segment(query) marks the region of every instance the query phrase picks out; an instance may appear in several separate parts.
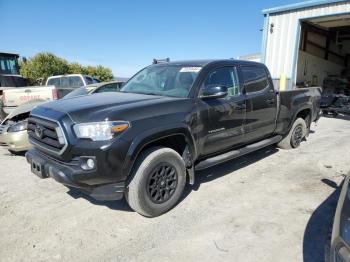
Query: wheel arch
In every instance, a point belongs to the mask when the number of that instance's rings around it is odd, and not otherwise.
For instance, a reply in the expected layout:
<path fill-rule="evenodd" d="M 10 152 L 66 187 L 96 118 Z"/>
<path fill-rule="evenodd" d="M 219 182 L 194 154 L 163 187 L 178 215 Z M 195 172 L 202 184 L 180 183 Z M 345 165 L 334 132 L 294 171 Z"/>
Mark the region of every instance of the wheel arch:
<path fill-rule="evenodd" d="M 307 127 L 310 127 L 311 123 L 312 115 L 312 109 L 310 107 L 306 107 L 306 108 L 299 110 L 294 119 L 294 122 L 297 118 L 301 118 L 304 119 L 307 125 Z"/>
<path fill-rule="evenodd" d="M 306 104 L 303 106 L 302 106 L 296 110 L 292 118 L 290 119 L 293 120 L 289 123 L 288 128 L 288 132 L 289 132 L 297 118 L 301 118 L 305 120 L 305 122 L 309 119 L 309 123 L 307 123 L 308 128 L 311 123 L 312 115 L 312 105 Z"/>
<path fill-rule="evenodd" d="M 194 139 L 188 127 L 182 126 L 174 126 L 170 127 L 157 128 L 145 131 L 133 139 L 133 141 L 128 151 L 126 159 L 124 164 L 123 171 L 124 175 L 128 178 L 132 172 L 136 161 L 139 155 L 145 150 L 149 148 L 159 146 L 168 147 L 173 149 L 177 152 L 184 158 L 184 153 L 186 149 L 190 156 L 190 161 L 193 165 L 194 159 L 196 158 L 197 152 Z M 185 163 L 187 167 L 189 165 Z"/>

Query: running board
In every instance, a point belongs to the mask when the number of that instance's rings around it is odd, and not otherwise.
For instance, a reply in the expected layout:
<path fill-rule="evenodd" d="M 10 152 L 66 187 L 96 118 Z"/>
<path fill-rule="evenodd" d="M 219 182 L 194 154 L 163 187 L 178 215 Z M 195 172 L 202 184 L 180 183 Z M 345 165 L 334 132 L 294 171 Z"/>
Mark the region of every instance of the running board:
<path fill-rule="evenodd" d="M 221 163 L 225 162 L 252 152 L 273 144 L 280 142 L 282 140 L 282 136 L 278 135 L 271 138 L 266 139 L 246 146 L 217 156 L 204 160 L 197 165 L 195 167 L 196 170 L 200 170 L 205 169 L 218 164 Z"/>

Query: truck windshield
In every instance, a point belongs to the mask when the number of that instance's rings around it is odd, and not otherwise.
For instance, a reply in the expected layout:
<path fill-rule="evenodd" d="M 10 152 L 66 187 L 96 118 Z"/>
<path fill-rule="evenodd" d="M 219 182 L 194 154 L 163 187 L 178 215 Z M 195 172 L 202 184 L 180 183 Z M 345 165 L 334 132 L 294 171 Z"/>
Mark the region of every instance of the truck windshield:
<path fill-rule="evenodd" d="M 15 75 L 19 75 L 19 68 L 17 60 L 17 57 L 12 57 L 1 55 L 0 56 L 0 74 L 6 74 Z"/>
<path fill-rule="evenodd" d="M 169 65 L 154 65 L 146 68 L 139 72 L 122 87 L 121 92 L 136 93 L 176 97 L 180 97 L 182 98 L 187 97 L 192 86 L 198 74 L 202 67 L 189 66 Z"/>

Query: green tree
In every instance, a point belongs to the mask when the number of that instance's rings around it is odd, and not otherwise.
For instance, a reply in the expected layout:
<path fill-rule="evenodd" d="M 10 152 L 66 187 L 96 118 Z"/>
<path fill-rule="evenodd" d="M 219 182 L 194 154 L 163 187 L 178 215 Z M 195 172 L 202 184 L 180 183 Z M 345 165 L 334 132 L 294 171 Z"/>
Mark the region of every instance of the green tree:
<path fill-rule="evenodd" d="M 111 69 L 104 67 L 100 65 L 96 66 L 87 66 L 85 67 L 77 63 L 71 63 L 69 66 L 69 73 L 74 74 L 83 74 L 91 76 L 101 81 L 109 81 L 113 79 L 113 75 Z"/>
<path fill-rule="evenodd" d="M 101 81 L 109 81 L 113 79 L 113 75 L 111 69 L 104 67 L 100 65 L 94 67 L 91 66 L 87 67 L 87 74 L 96 78 L 100 80 Z"/>
<path fill-rule="evenodd" d="M 51 53 L 41 52 L 30 58 L 27 61 L 20 64 L 21 68 L 21 72 L 22 76 L 31 80 L 37 80 L 41 78 L 46 79 L 50 76 L 56 75 L 69 74 L 82 74 L 89 75 L 101 81 L 109 81 L 113 79 L 113 75 L 111 69 L 104 67 L 100 65 L 96 66 L 83 66 L 77 62 L 69 63 L 67 61 L 52 54 Z"/>
<path fill-rule="evenodd" d="M 74 62 L 74 63 L 69 64 L 69 68 L 68 73 L 71 74 L 86 74 L 86 70 L 85 67 L 84 67 L 78 63 Z"/>
<path fill-rule="evenodd" d="M 23 77 L 36 80 L 40 78 L 46 79 L 50 76 L 55 75 L 59 75 L 67 73 L 69 69 L 69 65 L 67 61 L 52 54 L 43 52 L 39 53 L 33 57 L 29 58 L 26 62 L 21 63 L 21 73 Z"/>

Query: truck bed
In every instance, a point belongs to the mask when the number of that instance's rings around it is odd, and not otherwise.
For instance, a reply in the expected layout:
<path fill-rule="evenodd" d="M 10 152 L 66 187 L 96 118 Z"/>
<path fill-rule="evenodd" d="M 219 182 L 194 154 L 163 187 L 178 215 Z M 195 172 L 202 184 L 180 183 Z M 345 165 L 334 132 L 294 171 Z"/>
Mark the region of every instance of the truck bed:
<path fill-rule="evenodd" d="M 276 129 L 275 133 L 280 134 L 285 134 L 290 128 L 293 121 L 297 116 L 296 114 L 302 109 L 305 108 L 305 110 L 311 110 L 312 119 L 310 119 L 310 123 L 314 121 L 319 117 L 320 111 L 319 103 L 320 103 L 322 88 L 320 87 L 310 87 L 308 88 L 300 88 L 292 90 L 284 91 L 279 92 L 280 108 L 276 123 Z"/>

